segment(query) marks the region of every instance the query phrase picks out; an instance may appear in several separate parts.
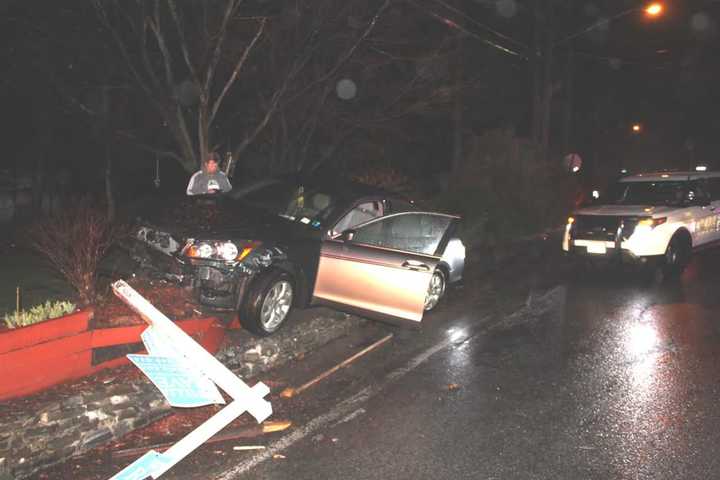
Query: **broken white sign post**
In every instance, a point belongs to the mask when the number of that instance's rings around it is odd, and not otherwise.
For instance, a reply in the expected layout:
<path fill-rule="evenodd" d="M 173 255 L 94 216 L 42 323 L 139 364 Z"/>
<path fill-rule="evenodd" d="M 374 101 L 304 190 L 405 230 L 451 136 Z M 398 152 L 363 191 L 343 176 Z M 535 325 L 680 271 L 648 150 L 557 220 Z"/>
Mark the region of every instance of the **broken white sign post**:
<path fill-rule="evenodd" d="M 151 451 L 114 476 L 110 480 L 141 480 L 148 477 L 157 478 L 247 410 L 260 423 L 273 413 L 271 404 L 263 398 L 269 393 L 269 388 L 260 381 L 251 388 L 124 281 L 119 280 L 112 285 L 114 293 L 143 318 L 151 326 L 141 335 L 149 355 L 127 355 L 157 385 L 172 405 L 181 406 L 194 406 L 213 403 L 224 403 L 211 381 L 235 400 L 163 453 Z"/>

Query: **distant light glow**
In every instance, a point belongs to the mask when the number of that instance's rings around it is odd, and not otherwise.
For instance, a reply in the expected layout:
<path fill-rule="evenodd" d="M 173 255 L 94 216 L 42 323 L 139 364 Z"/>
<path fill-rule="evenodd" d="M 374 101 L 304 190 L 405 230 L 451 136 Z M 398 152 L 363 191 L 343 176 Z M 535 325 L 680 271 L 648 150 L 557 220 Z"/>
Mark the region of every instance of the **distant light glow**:
<path fill-rule="evenodd" d="M 703 165 L 699 165 L 695 167 L 695 170 L 698 171 L 703 172 L 707 171 L 707 166 Z"/>
<path fill-rule="evenodd" d="M 693 15 L 691 19 L 691 26 L 693 30 L 700 33 L 706 31 L 711 28 L 712 23 L 710 18 L 705 12 L 700 12 Z"/>
<path fill-rule="evenodd" d="M 580 167 L 576 165 L 572 167 L 572 172 L 576 173 L 580 171 Z"/>
<path fill-rule="evenodd" d="M 620 170 L 620 173 L 623 174 L 627 174 L 628 172 L 628 170 L 623 168 L 623 169 Z"/>
<path fill-rule="evenodd" d="M 659 3 L 651 3 L 645 8 L 645 12 L 648 16 L 652 17 L 656 17 L 662 14 L 664 10 L 664 8 L 663 4 Z"/>
<path fill-rule="evenodd" d="M 598 190 L 593 190 L 592 192 L 592 196 L 594 199 L 598 199 L 600 195 Z"/>
<path fill-rule="evenodd" d="M 353 80 L 345 78 L 338 81 L 336 87 L 336 92 L 338 97 L 343 100 L 348 100 L 352 99 L 356 96 L 357 92 L 357 86 Z"/>
<path fill-rule="evenodd" d="M 636 133 L 640 132 L 642 130 L 642 126 L 639 124 L 633 124 L 632 127 L 632 131 Z"/>

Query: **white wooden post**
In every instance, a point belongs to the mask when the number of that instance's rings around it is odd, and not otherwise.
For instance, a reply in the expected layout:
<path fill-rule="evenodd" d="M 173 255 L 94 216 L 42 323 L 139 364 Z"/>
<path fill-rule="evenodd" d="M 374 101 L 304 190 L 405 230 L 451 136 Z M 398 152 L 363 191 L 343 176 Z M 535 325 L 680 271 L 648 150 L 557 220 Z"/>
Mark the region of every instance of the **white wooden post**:
<path fill-rule="evenodd" d="M 178 356 L 186 357 L 187 364 L 199 370 L 235 400 L 161 454 L 157 454 L 162 461 L 152 463 L 151 478 L 157 478 L 247 410 L 260 423 L 273 413 L 271 404 L 263 398 L 271 392 L 264 383 L 259 382 L 251 388 L 138 293 L 124 281 L 120 280 L 112 284 L 113 292 L 136 312 L 152 327 L 155 334 L 166 339 L 173 347 Z M 112 478 L 131 478 L 138 473 L 142 475 L 147 467 L 142 457 Z"/>

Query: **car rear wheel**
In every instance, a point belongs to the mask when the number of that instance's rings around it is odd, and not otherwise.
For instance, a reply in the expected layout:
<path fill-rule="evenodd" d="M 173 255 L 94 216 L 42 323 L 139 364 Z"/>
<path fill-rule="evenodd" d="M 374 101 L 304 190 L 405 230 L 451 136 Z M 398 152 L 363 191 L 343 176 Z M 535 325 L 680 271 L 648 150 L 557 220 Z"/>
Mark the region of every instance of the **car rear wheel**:
<path fill-rule="evenodd" d="M 268 336 L 275 332 L 285 323 L 293 303 L 294 295 L 294 289 L 291 276 L 284 272 L 275 271 L 264 275 L 256 280 L 251 288 L 246 302 L 240 313 L 240 322 L 246 329 L 259 336 Z"/>
<path fill-rule="evenodd" d="M 439 268 L 434 271 L 429 284 L 425 299 L 424 307 L 424 311 L 431 311 L 436 307 L 445 294 L 446 288 L 446 277 L 443 271 Z"/>

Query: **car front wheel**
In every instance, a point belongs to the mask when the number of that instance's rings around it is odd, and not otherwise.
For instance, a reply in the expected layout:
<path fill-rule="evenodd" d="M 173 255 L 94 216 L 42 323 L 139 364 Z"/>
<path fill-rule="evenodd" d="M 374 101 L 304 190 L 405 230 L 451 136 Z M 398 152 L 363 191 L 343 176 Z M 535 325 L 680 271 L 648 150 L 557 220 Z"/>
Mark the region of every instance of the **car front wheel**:
<path fill-rule="evenodd" d="M 425 299 L 424 307 L 424 311 L 431 311 L 436 307 L 445 294 L 446 286 L 446 278 L 444 272 L 437 268 L 433 273 L 428 288 Z"/>
<path fill-rule="evenodd" d="M 665 271 L 665 276 L 671 278 L 680 276 L 690 261 L 691 248 L 688 242 L 681 237 L 676 235 L 671 240 L 667 248 L 665 255 L 665 263 L 664 267 Z"/>
<path fill-rule="evenodd" d="M 246 329 L 259 336 L 268 336 L 275 332 L 285 323 L 293 303 L 294 295 L 294 290 L 291 276 L 284 272 L 271 272 L 257 279 L 251 288 L 244 306 L 239 313 L 241 323 Z"/>

